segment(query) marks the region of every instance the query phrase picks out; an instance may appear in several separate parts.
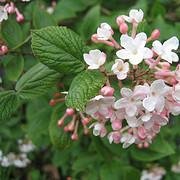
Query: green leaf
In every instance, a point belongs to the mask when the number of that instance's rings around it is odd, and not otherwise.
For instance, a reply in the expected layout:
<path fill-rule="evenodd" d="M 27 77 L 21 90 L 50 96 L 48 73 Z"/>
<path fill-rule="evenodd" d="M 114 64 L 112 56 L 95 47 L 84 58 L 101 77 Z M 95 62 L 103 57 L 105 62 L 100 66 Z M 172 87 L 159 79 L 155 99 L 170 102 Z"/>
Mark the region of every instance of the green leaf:
<path fill-rule="evenodd" d="M 25 39 L 23 32 L 20 25 L 12 18 L 9 18 L 7 21 L 3 21 L 1 28 L 2 37 L 4 41 L 5 41 L 9 48 L 10 49 L 16 49 L 16 47 L 20 45 Z"/>
<path fill-rule="evenodd" d="M 154 161 L 160 159 L 167 156 L 171 155 L 175 153 L 174 150 L 167 141 L 166 141 L 159 135 L 151 145 L 148 149 L 140 149 L 134 148 L 131 150 L 131 154 L 134 159 L 141 161 L 147 161 L 145 162 Z"/>
<path fill-rule="evenodd" d="M 15 112 L 16 108 L 17 110 L 18 101 L 15 91 L 11 90 L 10 91 L 6 91 L 0 92 L 0 106 L 1 104 L 0 111 L 0 120 L 8 120 L 8 118 L 10 118 L 12 113 Z"/>
<path fill-rule="evenodd" d="M 29 103 L 28 103 L 26 111 L 27 119 L 28 123 L 27 124 L 27 132 L 28 136 L 33 142 L 35 144 L 39 146 L 44 145 L 48 142 L 49 136 L 48 129 L 51 117 L 52 109 L 49 105 L 48 103 L 48 99 L 42 98 L 38 98 Z"/>
<path fill-rule="evenodd" d="M 21 77 L 17 83 L 15 88 L 19 96 L 23 99 L 30 99 L 43 94 L 47 92 L 55 83 L 60 75 L 56 72 L 55 71 L 50 69 L 46 66 L 40 63 L 38 63 L 38 64 L 34 66 Z"/>
<path fill-rule="evenodd" d="M 100 18 L 100 6 L 98 5 L 89 10 L 85 17 L 83 19 L 82 23 L 80 25 L 80 31 L 81 35 L 85 38 L 84 39 L 88 40 L 86 39 L 90 39 L 92 34 L 95 33 L 96 30 L 99 24 Z"/>
<path fill-rule="evenodd" d="M 40 30 L 36 30 L 32 32 L 32 47 L 34 54 L 38 57 L 41 62 L 49 67 L 58 71 L 62 73 L 76 73 L 82 71 L 85 67 L 83 60 L 83 50 L 85 46 L 85 45 L 79 36 L 75 33 L 69 29 L 65 27 L 60 27 L 53 26 L 45 28 L 44 28 Z"/>
<path fill-rule="evenodd" d="M 7 78 L 12 81 L 16 81 L 20 76 L 23 71 L 24 65 L 24 60 L 22 56 L 20 55 L 6 55 L 3 59 L 5 66 L 5 70 Z"/>
<path fill-rule="evenodd" d="M 139 180 L 140 178 L 140 173 L 136 168 L 129 166 L 124 166 L 124 164 L 120 162 L 116 161 L 112 161 L 110 162 L 106 164 L 105 164 L 101 167 L 100 174 L 101 179 L 106 180 L 133 180 L 131 179 L 135 180 Z"/>
<path fill-rule="evenodd" d="M 93 0 L 89 1 L 85 0 L 75 0 L 77 1 L 71 0 L 62 0 L 58 2 L 55 8 L 55 10 L 54 15 L 58 22 L 59 21 L 64 20 L 69 18 L 73 18 L 76 17 L 77 12 L 79 12 L 83 11 L 89 6 L 96 3 L 97 1 L 98 0 Z"/>
<path fill-rule="evenodd" d="M 49 127 L 49 132 L 50 138 L 52 143 L 56 148 L 61 149 L 61 150 L 66 148 L 69 147 L 72 141 L 68 133 L 66 132 L 64 132 L 63 128 L 59 128 L 57 125 L 58 120 L 62 117 L 64 112 L 62 111 L 65 111 L 65 107 L 63 103 L 60 107 L 58 106 L 55 108 L 51 118 L 51 121 Z"/>
<path fill-rule="evenodd" d="M 53 16 L 52 16 L 45 11 L 46 10 L 41 9 L 38 7 L 36 7 L 33 13 L 33 24 L 34 28 L 38 29 L 48 26 L 57 25 L 57 24 L 54 19 Z"/>
<path fill-rule="evenodd" d="M 73 81 L 70 87 L 66 100 L 66 105 L 69 107 L 75 108 L 81 110 L 79 111 L 83 111 L 87 102 L 92 98 L 97 95 L 100 89 L 104 84 L 106 80 L 106 79 L 103 74 L 98 71 L 84 71 L 76 76 Z"/>

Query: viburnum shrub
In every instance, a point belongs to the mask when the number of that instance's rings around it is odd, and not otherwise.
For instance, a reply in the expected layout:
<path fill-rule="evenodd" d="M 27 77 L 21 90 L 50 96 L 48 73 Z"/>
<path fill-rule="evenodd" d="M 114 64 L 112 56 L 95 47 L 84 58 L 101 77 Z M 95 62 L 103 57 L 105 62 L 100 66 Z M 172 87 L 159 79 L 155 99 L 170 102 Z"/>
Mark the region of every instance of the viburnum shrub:
<path fill-rule="evenodd" d="M 174 36 L 162 43 L 158 39 L 161 31 L 157 29 L 153 30 L 149 37 L 145 32 L 138 32 L 138 26 L 143 20 L 144 11 L 133 9 L 129 11 L 129 16 L 123 15 L 117 17 L 116 22 L 119 28 L 120 35 L 120 43 L 113 38 L 114 32 L 109 23 L 101 23 L 97 30 L 96 34 L 92 35 L 91 40 L 95 43 L 102 43 L 113 48 L 116 55 L 109 57 L 115 61 L 110 70 L 106 68 L 106 62 L 108 55 L 102 50 L 96 49 L 88 50 L 78 36 L 70 30 L 63 27 L 50 27 L 32 32 L 32 47 L 35 55 L 39 58 L 41 62 L 53 69 L 66 73 L 78 73 L 72 83 L 68 92 L 64 92 L 64 99 L 60 98 L 55 98 L 50 101 L 50 105 L 55 105 L 57 102 L 65 100 L 67 107 L 66 112 L 58 122 L 59 127 L 64 126 L 64 132 L 72 132 L 71 139 L 78 140 L 78 128 L 83 128 L 86 135 L 91 127 L 95 136 L 107 137 L 110 143 L 123 143 L 123 148 L 127 148 L 132 144 L 136 144 L 140 148 L 145 147 L 146 149 L 160 131 L 161 127 L 168 124 L 170 114 L 176 115 L 180 115 L 180 68 L 179 63 L 174 69 L 171 63 L 180 61 L 174 50 L 178 50 L 179 42 L 178 38 Z M 70 122 L 66 121 L 67 116 L 73 117 Z M 86 65 L 82 62 L 82 54 Z M 59 48 L 61 48 L 61 53 L 57 53 Z M 114 95 L 120 93 L 120 98 Z M 113 86 L 117 83 L 116 90 Z M 62 40 L 64 43 L 59 44 Z"/>
<path fill-rule="evenodd" d="M 2 91 L 0 97 L 1 105 L 5 108 L 1 108 L 1 119 L 5 120 L 13 114 L 21 102 L 34 98 L 47 92 L 61 77 L 70 75 L 75 76 L 67 89 L 63 83 L 59 82 L 59 92 L 55 93 L 49 104 L 54 107 L 57 103 L 62 103 L 61 112 L 66 103 L 66 108 L 63 117 L 55 116 L 59 129 L 51 130 L 50 135 L 54 142 L 54 136 L 59 131 L 64 139 L 65 145 L 69 146 L 70 133 L 72 140 L 77 140 L 79 136 L 78 133 L 83 129 L 84 134 L 88 134 L 92 130 L 94 136 L 107 137 L 110 143 L 123 143 L 123 148 L 128 148 L 131 144 L 135 144 L 140 148 L 145 147 L 146 149 L 160 131 L 161 127 L 167 125 L 171 114 L 176 116 L 180 114 L 180 68 L 178 55 L 174 52 L 178 49 L 179 43 L 178 38 L 174 36 L 162 43 L 158 39 L 160 35 L 160 29 L 155 29 L 148 35 L 144 32 L 139 32 L 139 27 L 143 20 L 144 14 L 142 10 L 133 9 L 129 11 L 129 16 L 125 15 L 121 15 L 116 18 L 116 23 L 120 32 L 116 34 L 108 23 L 101 23 L 96 33 L 91 36 L 92 43 L 101 44 L 99 49 L 96 48 L 92 49 L 85 44 L 79 35 L 64 26 L 50 26 L 31 31 L 32 42 L 31 46 L 34 54 L 40 62 L 34 66 L 19 78 L 21 72 L 10 78 L 17 80 L 14 90 Z M 24 39 L 22 35 L 18 33 L 18 38 L 11 40 L 5 30 L 10 30 L 9 25 L 6 21 L 8 17 L 15 14 L 17 23 L 12 25 L 20 32 L 20 27 L 18 23 L 23 23 L 24 17 L 13 2 L 9 1 L 3 1 L 5 5 L 0 7 L 0 21 L 3 21 L 2 28 L 2 36 L 4 41 L 1 42 L 0 54 L 3 55 L 9 53 L 19 53 L 15 51 L 20 46 L 28 41 L 30 37 Z M 50 125 L 50 129 L 56 128 L 53 121 Z M 20 39 L 20 45 L 15 45 L 17 40 L 18 44 Z M 22 60 L 21 56 L 17 57 Z"/>

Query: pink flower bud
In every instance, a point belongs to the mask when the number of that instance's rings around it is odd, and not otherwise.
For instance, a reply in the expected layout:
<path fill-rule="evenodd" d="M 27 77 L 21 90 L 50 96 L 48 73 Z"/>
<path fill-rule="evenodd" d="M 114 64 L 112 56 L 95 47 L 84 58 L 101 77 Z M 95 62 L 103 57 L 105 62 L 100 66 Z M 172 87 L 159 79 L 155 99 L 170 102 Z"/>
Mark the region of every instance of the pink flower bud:
<path fill-rule="evenodd" d="M 68 132 L 69 131 L 68 126 L 65 126 L 64 129 L 65 132 Z"/>
<path fill-rule="evenodd" d="M 105 87 L 101 88 L 100 93 L 104 96 L 113 96 L 114 92 L 114 88 L 113 88 L 109 86 L 103 86 Z"/>
<path fill-rule="evenodd" d="M 23 22 L 24 20 L 24 16 L 22 14 L 18 14 L 16 18 L 16 21 L 19 22 Z"/>
<path fill-rule="evenodd" d="M 75 127 L 75 121 L 73 120 L 67 125 L 68 131 L 73 131 Z"/>
<path fill-rule="evenodd" d="M 112 129 L 114 130 L 118 130 L 122 128 L 122 122 L 119 120 L 114 120 L 112 123 Z"/>
<path fill-rule="evenodd" d="M 116 19 L 116 22 L 119 27 L 121 24 L 125 22 L 122 16 L 118 16 Z"/>
<path fill-rule="evenodd" d="M 16 13 L 15 12 L 15 6 L 13 2 L 10 2 L 10 6 L 9 3 L 7 7 L 6 6 L 6 11 L 10 14 Z"/>
<path fill-rule="evenodd" d="M 73 133 L 71 136 L 71 139 L 75 141 L 78 140 L 78 134 L 77 133 Z"/>
<path fill-rule="evenodd" d="M 142 126 L 140 127 L 138 127 L 138 131 L 137 131 L 139 138 L 143 140 L 144 139 L 145 139 L 147 135 L 146 134 L 146 129 Z"/>
<path fill-rule="evenodd" d="M 125 22 L 121 24 L 120 23 L 119 30 L 122 34 L 126 34 L 128 31 L 128 26 Z"/>
<path fill-rule="evenodd" d="M 1 48 L 2 53 L 5 54 L 8 52 L 8 47 L 6 45 L 2 45 Z"/>
<path fill-rule="evenodd" d="M 53 99 L 51 99 L 49 103 L 50 106 L 55 106 L 56 105 L 56 101 Z"/>
<path fill-rule="evenodd" d="M 64 123 L 64 119 L 60 119 L 59 121 L 58 119 L 58 127 L 62 127 Z"/>
<path fill-rule="evenodd" d="M 144 143 L 144 148 L 148 148 L 149 147 L 149 143 L 145 142 Z"/>
<path fill-rule="evenodd" d="M 88 118 L 84 118 L 82 121 L 83 126 L 84 125 L 87 125 L 90 121 L 90 119 Z"/>
<path fill-rule="evenodd" d="M 140 144 L 138 144 L 138 148 L 141 149 L 142 149 L 143 145 L 142 143 Z"/>
<path fill-rule="evenodd" d="M 169 70 L 170 68 L 170 64 L 167 62 L 161 62 L 160 64 L 164 70 Z"/>
<path fill-rule="evenodd" d="M 91 40 L 96 43 L 98 43 L 99 42 L 97 38 L 97 34 L 93 34 L 91 37 Z"/>
<path fill-rule="evenodd" d="M 160 35 L 160 30 L 158 29 L 154 29 L 156 30 L 152 30 L 154 31 L 152 32 L 150 37 L 151 37 L 152 40 L 158 39 Z"/>
<path fill-rule="evenodd" d="M 69 117 L 70 116 L 74 115 L 74 109 L 70 108 L 68 108 L 66 109 L 66 113 Z"/>

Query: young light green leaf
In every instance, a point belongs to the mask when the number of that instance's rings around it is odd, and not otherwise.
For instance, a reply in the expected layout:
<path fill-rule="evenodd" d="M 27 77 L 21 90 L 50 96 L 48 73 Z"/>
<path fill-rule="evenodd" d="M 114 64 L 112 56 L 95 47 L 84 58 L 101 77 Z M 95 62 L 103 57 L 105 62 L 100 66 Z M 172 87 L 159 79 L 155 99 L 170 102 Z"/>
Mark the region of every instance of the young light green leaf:
<path fill-rule="evenodd" d="M 40 63 L 38 63 L 38 64 L 34 66 L 21 77 L 17 83 L 15 88 L 20 98 L 25 99 L 30 99 L 43 94 L 47 92 L 49 88 L 56 84 L 55 83 L 60 75 L 60 74 L 44 65 Z"/>
<path fill-rule="evenodd" d="M 49 127 L 49 132 L 50 138 L 52 143 L 56 148 L 61 149 L 61 150 L 66 148 L 69 147 L 72 141 L 70 137 L 67 133 L 64 132 L 63 128 L 58 128 L 57 123 L 59 119 L 63 114 L 65 110 L 65 108 L 64 104 L 61 104 L 60 108 L 58 105 L 56 108 L 55 108 L 51 118 L 51 121 Z"/>
<path fill-rule="evenodd" d="M 51 27 L 44 28 L 40 30 L 36 30 L 32 32 L 32 47 L 34 54 L 38 57 L 41 62 L 49 67 L 49 68 L 54 69 L 62 73 L 74 73 L 81 72 L 85 67 L 83 60 L 83 50 L 85 46 L 85 45 L 79 36 L 75 33 L 69 29 L 65 28 L 67 27 L 63 27 L 49 26 Z"/>
<path fill-rule="evenodd" d="M 17 80 L 20 76 L 23 71 L 24 65 L 24 60 L 22 56 L 20 55 L 6 55 L 3 59 L 4 64 L 5 68 L 5 72 L 7 77 L 10 81 L 17 81 Z"/>
<path fill-rule="evenodd" d="M 148 149 L 140 149 L 134 148 L 131 150 L 131 154 L 133 158 L 140 161 L 144 161 L 148 162 L 157 160 L 170 155 L 174 154 L 174 150 L 169 143 L 165 140 L 159 135 Z"/>
<path fill-rule="evenodd" d="M 102 74 L 98 71 L 84 71 L 76 76 L 73 81 L 70 87 L 66 100 L 66 105 L 69 107 L 75 108 L 80 110 L 83 111 L 87 102 L 92 98 L 97 95 L 100 89 L 104 84 L 106 80 L 106 79 L 103 74 Z"/>
<path fill-rule="evenodd" d="M 9 118 L 10 118 L 11 114 L 16 110 L 18 105 L 18 101 L 15 91 L 11 90 L 7 91 L 0 92 L 0 119 L 1 121 L 6 120 Z"/>

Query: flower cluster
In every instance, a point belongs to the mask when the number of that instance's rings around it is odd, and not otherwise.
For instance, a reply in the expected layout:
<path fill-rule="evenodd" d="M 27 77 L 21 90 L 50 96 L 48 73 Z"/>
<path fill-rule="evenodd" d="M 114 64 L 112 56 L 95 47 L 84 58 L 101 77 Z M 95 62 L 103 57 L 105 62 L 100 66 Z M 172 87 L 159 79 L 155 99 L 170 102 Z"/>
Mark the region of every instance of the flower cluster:
<path fill-rule="evenodd" d="M 98 49 L 90 50 L 89 53 L 84 54 L 84 59 L 90 70 L 97 69 L 106 75 L 107 79 L 106 85 L 100 90 L 99 94 L 88 102 L 86 108 L 86 114 L 90 115 L 95 121 L 89 126 L 93 129 L 93 135 L 103 137 L 107 135 L 110 143 L 123 143 L 123 148 L 126 148 L 132 144 L 136 144 L 140 148 L 149 146 L 153 139 L 160 131 L 161 127 L 168 123 L 170 114 L 176 115 L 180 115 L 180 65 L 178 64 L 175 70 L 171 67 L 171 63 L 179 61 L 178 55 L 173 51 L 178 49 L 179 41 L 175 36 L 167 40 L 163 43 L 157 40 L 160 35 L 160 31 L 157 29 L 153 30 L 149 37 L 143 32 L 137 33 L 139 23 L 143 21 L 144 12 L 141 10 L 134 9 L 129 12 L 129 16 L 124 15 L 117 17 L 116 21 L 121 35 L 119 44 L 113 37 L 114 32 L 109 24 L 103 22 L 97 30 L 97 33 L 92 35 L 92 41 L 96 43 L 103 43 L 116 49 L 117 58 L 112 66 L 112 73 L 108 72 L 103 65 L 106 63 L 106 54 Z M 115 97 L 114 93 L 114 89 L 111 85 L 111 80 L 112 76 L 115 76 L 119 85 L 120 95 Z M 131 35 L 129 35 L 129 26 L 132 25 Z M 127 84 L 126 79 L 131 80 L 132 84 Z M 141 63 L 146 69 L 142 68 Z"/>
<path fill-rule="evenodd" d="M 18 144 L 20 153 L 16 154 L 16 153 L 11 152 L 6 155 L 3 154 L 1 150 L 0 151 L 0 163 L 2 167 L 6 167 L 13 166 L 20 168 L 25 168 L 31 161 L 28 159 L 27 154 L 35 149 L 35 145 L 34 144 L 33 145 L 31 141 L 27 140 L 20 140 L 22 139 L 18 140 Z"/>
<path fill-rule="evenodd" d="M 5 3 L 5 5 L 4 6 L 0 6 L 0 22 L 4 21 L 2 20 L 7 20 L 8 18 L 8 14 L 15 14 L 16 16 L 16 21 L 19 22 L 19 23 L 24 21 L 24 17 L 22 13 L 21 14 L 19 10 L 16 6 L 15 3 L 11 1 L 1 0 L 0 2 Z M 27 2 L 31 0 L 22 0 L 23 2 Z"/>

